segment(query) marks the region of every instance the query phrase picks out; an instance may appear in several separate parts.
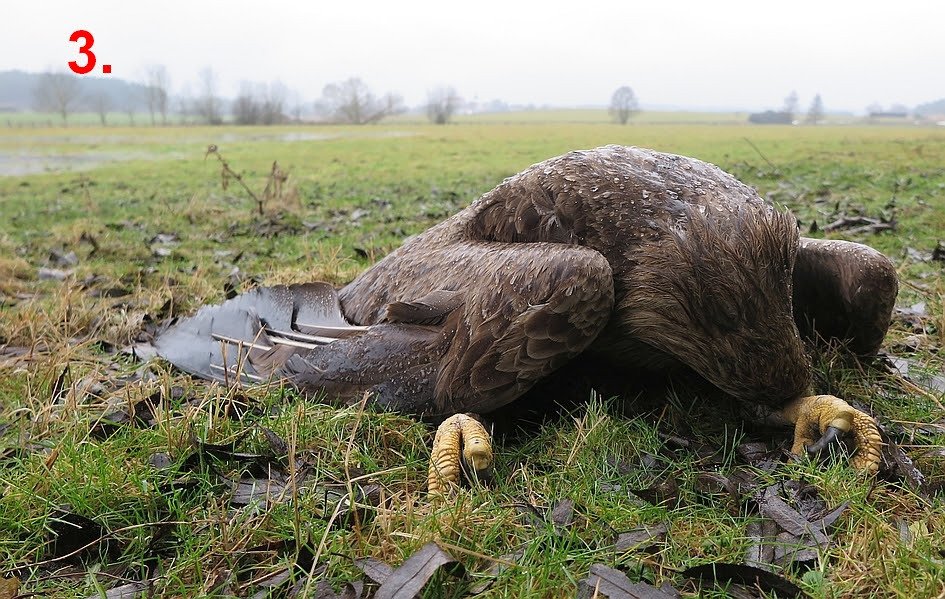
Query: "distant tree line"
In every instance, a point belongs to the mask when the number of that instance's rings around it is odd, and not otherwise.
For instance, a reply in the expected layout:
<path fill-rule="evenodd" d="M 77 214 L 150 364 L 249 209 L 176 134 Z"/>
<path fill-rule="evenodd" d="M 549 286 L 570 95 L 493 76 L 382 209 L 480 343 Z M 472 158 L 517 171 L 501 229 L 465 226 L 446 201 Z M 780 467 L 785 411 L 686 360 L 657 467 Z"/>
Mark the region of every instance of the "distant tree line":
<path fill-rule="evenodd" d="M 70 117 L 80 111 L 95 114 L 104 127 L 116 113 L 123 113 L 131 125 L 135 125 L 137 115 L 144 112 L 153 126 L 175 124 L 221 124 L 228 121 L 240 125 L 274 125 L 295 122 L 314 116 L 323 122 L 359 125 L 371 124 L 406 111 L 402 97 L 392 92 L 378 94 L 364 81 L 356 77 L 325 85 L 317 102 L 306 102 L 279 81 L 264 83 L 243 81 L 234 100 L 226 100 L 220 95 L 217 74 L 209 67 L 200 71 L 194 92 L 190 84 L 185 84 L 177 95 L 171 94 L 171 80 L 165 65 L 149 65 L 140 83 L 91 77 L 81 78 L 67 72 L 48 72 L 36 75 L 14 71 L 0 74 L 33 81 L 32 104 L 37 111 L 58 115 L 63 125 L 70 124 Z M 429 90 L 422 109 L 431 123 L 445 126 L 464 110 L 504 111 L 509 109 L 508 105 L 497 100 L 486 103 L 467 103 L 452 86 L 442 85 Z M 815 95 L 806 112 L 802 114 L 797 91 L 792 91 L 785 98 L 781 109 L 749 114 L 749 122 L 767 124 L 819 124 L 825 120 L 825 107 L 820 94 Z M 610 98 L 609 113 L 614 122 L 626 125 L 641 110 L 634 89 L 625 85 L 617 88 Z M 873 104 L 866 108 L 870 119 L 908 116 L 909 108 L 895 103 L 888 108 Z M 914 114 L 945 114 L 945 100 L 918 107 Z M 16 89 L 29 89 L 28 85 L 18 82 Z"/>
<path fill-rule="evenodd" d="M 304 114 L 310 112 L 326 122 L 361 125 L 374 123 L 406 111 L 402 97 L 391 92 L 378 95 L 362 80 L 355 77 L 326 85 L 320 98 L 307 110 L 298 93 L 290 94 L 290 90 L 281 82 L 262 83 L 245 81 L 240 84 L 239 92 L 233 101 L 226 102 L 219 94 L 217 74 L 209 67 L 199 71 L 196 94 L 188 83 L 175 98 L 171 93 L 171 80 L 164 65 L 152 65 L 146 68 L 144 83 L 138 86 L 143 91 L 119 105 L 106 90 L 84 95 L 82 88 L 87 82 L 68 72 L 48 72 L 41 75 L 33 90 L 33 106 L 38 111 L 58 114 L 63 125 L 69 125 L 69 116 L 83 110 L 98 114 L 102 125 L 108 125 L 108 116 L 116 110 L 123 110 L 130 124 L 135 125 L 135 115 L 143 106 L 153 126 L 170 124 L 172 117 L 176 116 L 178 124 L 222 124 L 228 116 L 233 123 L 241 125 L 273 125 L 301 121 Z M 440 86 L 428 92 L 427 102 L 423 107 L 430 121 L 440 125 L 450 123 L 465 103 L 453 86 Z"/>
<path fill-rule="evenodd" d="M 242 81 L 237 97 L 227 104 L 218 94 L 218 78 L 210 67 L 200 70 L 196 95 L 187 84 L 176 98 L 172 98 L 170 78 L 163 64 L 147 67 L 144 86 L 144 103 L 152 125 L 167 125 L 175 115 L 179 124 L 223 124 L 226 112 L 237 125 L 272 125 L 301 121 L 305 109 L 296 93 L 290 107 L 288 87 L 277 81 L 268 84 Z M 354 77 L 342 81 L 328 84 L 323 88 L 321 97 L 313 104 L 314 113 L 327 122 L 358 125 L 374 123 L 406 111 L 402 98 L 391 91 L 378 96 L 362 79 Z M 69 115 L 82 107 L 90 108 L 99 115 L 102 125 L 106 125 L 109 113 L 118 107 L 106 93 L 101 92 L 90 98 L 82 98 L 79 89 L 79 79 L 71 74 L 47 72 L 39 80 L 34 91 L 35 106 L 39 111 L 59 113 L 64 125 L 68 124 Z M 449 124 L 462 109 L 466 103 L 453 86 L 441 85 L 429 91 L 423 108 L 430 122 L 439 125 Z M 613 93 L 609 110 L 615 122 L 626 124 L 640 109 L 633 88 L 622 86 Z M 124 108 L 130 123 L 134 125 L 135 111 L 134 102 L 127 102 Z M 495 101 L 485 106 L 506 109 L 508 105 Z"/>

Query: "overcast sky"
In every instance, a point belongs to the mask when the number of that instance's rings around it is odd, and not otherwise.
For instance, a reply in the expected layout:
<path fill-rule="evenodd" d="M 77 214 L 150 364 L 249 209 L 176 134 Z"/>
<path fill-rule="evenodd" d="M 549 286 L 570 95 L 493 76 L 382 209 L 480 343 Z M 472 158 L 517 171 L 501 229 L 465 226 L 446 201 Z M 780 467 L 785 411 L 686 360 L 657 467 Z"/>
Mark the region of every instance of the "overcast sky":
<path fill-rule="evenodd" d="M 143 80 L 146 64 L 166 64 L 176 93 L 187 84 L 196 92 L 198 71 L 209 65 L 218 73 L 221 95 L 234 96 L 240 81 L 280 81 L 313 101 L 327 83 L 358 75 L 378 93 L 392 91 L 401 94 L 409 106 L 423 103 L 428 90 L 440 84 L 452 84 L 464 98 L 541 105 L 606 105 L 617 86 L 631 85 L 643 105 L 731 109 L 778 108 L 791 90 L 798 92 L 803 109 L 820 92 L 828 110 L 863 111 L 869 103 L 912 105 L 945 97 L 945 3 L 940 0 L 848 1 L 830 0 L 787 2 L 700 0 L 598 1 L 594 0 L 494 1 L 345 0 L 294 2 L 268 0 L 215 2 L 203 0 L 152 2 L 78 0 L 6 0 L 0 25 L 0 70 L 63 68 L 77 56 L 77 44 L 67 41 L 73 29 L 88 29 L 94 36 L 98 65 L 111 64 L 113 77 Z"/>

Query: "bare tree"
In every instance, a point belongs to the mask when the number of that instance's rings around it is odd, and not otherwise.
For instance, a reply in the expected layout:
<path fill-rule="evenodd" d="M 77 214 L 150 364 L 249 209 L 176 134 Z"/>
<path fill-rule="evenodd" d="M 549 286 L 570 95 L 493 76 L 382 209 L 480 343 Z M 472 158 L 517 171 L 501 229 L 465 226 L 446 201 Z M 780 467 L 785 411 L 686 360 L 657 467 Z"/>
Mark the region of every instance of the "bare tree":
<path fill-rule="evenodd" d="M 258 124 L 260 117 L 260 101 L 256 94 L 256 85 L 245 81 L 240 84 L 240 91 L 233 103 L 232 112 L 236 124 L 243 125 L 247 125 Z"/>
<path fill-rule="evenodd" d="M 291 113 L 292 115 L 292 120 L 297 123 L 300 123 L 302 119 L 303 107 L 303 102 L 300 95 L 298 91 L 293 92 L 292 107 Z"/>
<path fill-rule="evenodd" d="M 814 97 L 807 114 L 806 121 L 807 123 L 816 125 L 824 119 L 824 108 L 821 96 L 818 94 Z"/>
<path fill-rule="evenodd" d="M 98 114 L 102 126 L 107 126 L 107 116 L 108 112 L 112 106 L 112 102 L 110 96 L 104 91 L 100 91 L 91 98 L 91 108 Z"/>
<path fill-rule="evenodd" d="M 236 124 L 251 125 L 257 124 L 270 125 L 282 123 L 286 120 L 285 113 L 285 108 L 287 89 L 281 82 L 276 81 L 268 85 L 245 82 L 241 84 L 240 92 L 233 104 L 232 111 Z"/>
<path fill-rule="evenodd" d="M 316 103 L 316 110 L 335 122 L 355 124 L 363 124 L 376 122 L 388 116 L 399 113 L 404 111 L 402 100 L 399 96 L 389 93 L 380 98 L 376 98 L 365 83 L 358 78 L 351 78 L 345 81 L 331 84 L 325 86 L 321 100 Z"/>
<path fill-rule="evenodd" d="M 169 102 L 169 95 L 170 81 L 165 65 L 153 65 L 148 67 L 147 82 L 147 102 L 152 125 L 156 125 L 156 114 L 160 115 L 162 125 L 166 125 Z"/>
<path fill-rule="evenodd" d="M 462 104 L 462 100 L 456 91 L 452 86 L 442 86 L 428 92 L 426 109 L 429 120 L 436 124 L 445 124 L 449 122 L 452 117 Z"/>
<path fill-rule="evenodd" d="M 196 107 L 195 109 L 196 102 L 188 95 L 183 95 L 176 100 L 176 113 L 178 116 L 178 122 L 182 125 L 190 125 L 195 123 Z"/>
<path fill-rule="evenodd" d="M 197 103 L 193 96 L 192 90 L 189 83 L 185 83 L 176 99 L 176 112 L 179 124 L 183 125 L 194 124 L 197 112 L 196 107 Z"/>
<path fill-rule="evenodd" d="M 792 90 L 789 95 L 785 97 L 784 102 L 783 112 L 789 115 L 792 122 L 799 111 L 799 98 L 797 92 Z"/>
<path fill-rule="evenodd" d="M 261 123 L 265 125 L 279 124 L 285 121 L 285 110 L 286 98 L 288 91 L 285 85 L 279 81 L 274 81 L 269 84 L 262 106 L 261 117 Z"/>
<path fill-rule="evenodd" d="M 48 71 L 41 76 L 34 90 L 34 99 L 36 108 L 43 112 L 55 112 L 61 115 L 63 125 L 68 126 L 68 116 L 75 108 L 79 100 L 79 81 L 75 76 L 62 72 L 56 72 Z"/>
<path fill-rule="evenodd" d="M 609 111 L 612 118 L 617 122 L 621 124 L 626 124 L 635 113 L 639 111 L 639 107 L 637 99 L 632 89 L 628 86 L 622 86 L 616 90 L 612 96 Z"/>
<path fill-rule="evenodd" d="M 124 111 L 128 117 L 130 126 L 135 126 L 136 103 L 133 95 L 129 94 L 125 101 L 124 107 Z"/>
<path fill-rule="evenodd" d="M 216 94 L 217 88 L 217 78 L 215 73 L 211 67 L 206 67 L 200 71 L 200 94 L 197 99 L 196 104 L 196 110 L 206 123 L 212 125 L 217 125 L 222 123 L 222 119 L 220 113 L 220 100 Z"/>

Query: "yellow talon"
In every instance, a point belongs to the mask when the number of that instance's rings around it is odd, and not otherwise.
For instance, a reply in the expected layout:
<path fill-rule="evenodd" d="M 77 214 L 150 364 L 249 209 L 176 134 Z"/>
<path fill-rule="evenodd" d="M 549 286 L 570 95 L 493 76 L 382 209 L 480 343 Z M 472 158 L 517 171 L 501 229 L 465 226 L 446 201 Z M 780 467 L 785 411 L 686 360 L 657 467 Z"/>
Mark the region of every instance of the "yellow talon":
<path fill-rule="evenodd" d="M 792 452 L 796 455 L 803 455 L 811 445 L 815 445 L 820 437 L 828 432 L 831 427 L 841 432 L 852 432 L 856 450 L 850 462 L 853 467 L 875 474 L 880 468 L 882 440 L 877 425 L 872 417 L 852 407 L 843 400 L 831 395 L 816 395 L 797 399 L 782 410 L 782 415 L 789 421 L 795 423 L 795 434 Z"/>
<path fill-rule="evenodd" d="M 472 476 L 477 476 L 483 473 L 491 466 L 493 458 L 490 436 L 481 423 L 470 414 L 457 414 L 447 419 L 438 427 L 433 443 L 428 478 L 428 494 L 433 495 L 443 495 L 448 488 L 459 483 L 462 464 L 460 455 L 462 450 L 462 460 L 470 467 Z"/>

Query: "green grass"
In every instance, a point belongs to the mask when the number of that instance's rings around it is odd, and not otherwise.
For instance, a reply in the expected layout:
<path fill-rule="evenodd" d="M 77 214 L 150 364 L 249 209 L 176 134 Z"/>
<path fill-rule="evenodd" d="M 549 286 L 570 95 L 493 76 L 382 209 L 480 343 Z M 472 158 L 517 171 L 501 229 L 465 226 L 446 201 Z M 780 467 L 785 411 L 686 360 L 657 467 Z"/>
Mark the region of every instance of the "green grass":
<path fill-rule="evenodd" d="M 23 153 L 66 171 L 0 177 L 0 426 L 0 507 L 0 563 L 23 580 L 23 590 L 59 597 L 84 596 L 151 572 L 157 593 L 171 596 L 256 592 L 259 579 L 286 566 L 300 546 L 317 557 L 316 578 L 339 582 L 361 579 L 353 559 L 372 555 L 395 565 L 429 540 L 438 540 L 467 567 L 467 579 L 444 578 L 425 597 L 461 597 L 501 555 L 524 552 L 483 597 L 570 597 L 592 563 L 606 563 L 650 583 L 670 582 L 692 593 L 677 571 L 706 562 L 741 562 L 750 543 L 745 527 L 757 517 L 740 500 L 698 491 L 699 472 L 735 469 L 734 447 L 743 439 L 766 439 L 771 447 L 788 442 L 787 432 L 766 436 L 715 406 L 696 382 L 675 381 L 670 391 L 648 390 L 647 397 L 598 400 L 497 446 L 496 477 L 489 489 L 466 489 L 446 504 L 433 505 L 423 496 L 431 429 L 405 417 L 316 404 L 278 389 L 246 389 L 258 408 L 240 418 L 226 416 L 233 392 L 183 377 L 156 363 L 143 368 L 106 350 L 129 344 L 148 321 L 185 313 L 225 297 L 224 285 L 238 267 L 237 287 L 324 279 L 340 285 L 409 236 L 439 221 L 527 165 L 571 149 L 614 143 L 645 146 L 713 161 L 796 213 L 805 231 L 815 219 L 821 227 L 838 212 L 895 215 L 896 232 L 856 236 L 890 255 L 903 279 L 899 305 L 926 304 L 912 370 L 942 373 L 945 341 L 945 281 L 942 262 L 917 262 L 906 250 L 930 252 L 945 231 L 945 132 L 925 128 L 807 127 L 643 123 L 620 127 L 590 115 L 545 121 L 539 114 L 532 122 L 508 125 L 481 120 L 442 127 L 396 122 L 373 127 L 0 129 L 0 162 Z M 842 464 L 788 463 L 761 477 L 770 482 L 801 479 L 813 485 L 831 506 L 850 500 L 830 547 L 810 571 L 785 573 L 815 597 L 938 596 L 945 576 L 945 512 L 941 495 L 922 499 L 899 483 L 867 480 Z M 942 423 L 941 394 L 919 394 L 895 378 L 834 352 L 815 357 L 818 386 L 868 406 L 894 431 L 935 485 L 943 482 L 942 433 L 923 433 L 915 423 Z M 218 474 L 239 479 L 241 466 L 235 462 L 184 466 L 193 449 L 191 436 L 214 444 L 238 440 L 239 451 L 269 451 L 262 426 L 277 433 L 290 447 L 289 473 L 307 472 L 295 498 L 264 509 L 228 505 L 229 490 Z M 64 506 L 114 532 L 115 552 L 80 564 L 54 560 L 45 539 L 59 507 Z M 290 194 L 261 217 L 235 183 L 222 191 L 218 162 L 203 157 L 207 145 L 214 144 L 255 190 L 261 190 L 274 160 L 290 172 Z M 149 426 L 122 426 L 107 439 L 89 433 L 102 415 L 150 396 L 164 397 Z M 669 523 L 669 536 L 650 553 L 613 551 L 614 532 L 661 522 Z M 366 502 L 357 519 L 335 515 L 336 502 L 357 484 L 379 484 L 382 500 Z M 79 260 L 65 283 L 37 278 L 53 251 L 75 251 Z M 679 484 L 673 501 L 655 506 L 626 491 L 668 478 Z M 574 522 L 563 530 L 534 517 L 566 497 L 576 502 Z M 665 435 L 683 434 L 723 453 L 718 467 L 693 448 L 668 452 Z M 886 339 L 891 352 L 917 331 L 897 320 Z M 169 256 L 156 256 L 150 240 L 160 232 L 177 235 Z M 33 347 L 34 356 L 3 357 L 3 346 Z M 169 455 L 172 467 L 162 470 L 149 463 L 156 452 Z M 119 297 L 101 296 L 109 288 L 128 293 Z M 656 467 L 641 467 L 655 455 Z"/>

